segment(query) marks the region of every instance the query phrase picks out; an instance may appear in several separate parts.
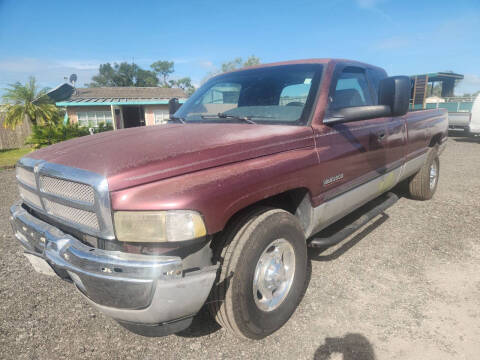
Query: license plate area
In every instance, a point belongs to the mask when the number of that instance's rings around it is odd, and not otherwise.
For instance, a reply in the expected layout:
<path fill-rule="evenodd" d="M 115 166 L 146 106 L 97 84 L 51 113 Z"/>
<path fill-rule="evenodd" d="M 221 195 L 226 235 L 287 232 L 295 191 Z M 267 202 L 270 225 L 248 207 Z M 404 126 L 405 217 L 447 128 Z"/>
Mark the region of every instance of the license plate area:
<path fill-rule="evenodd" d="M 47 261 L 40 257 L 29 253 L 24 253 L 25 256 L 33 267 L 35 271 L 42 274 L 51 276 L 55 276 L 56 274 L 54 270 L 52 268 L 48 263 Z"/>
<path fill-rule="evenodd" d="M 32 229 L 18 219 L 14 219 L 11 223 L 14 233 L 18 240 L 20 240 L 27 249 L 33 252 L 41 254 L 43 253 L 45 247 L 46 239 L 43 235 Z"/>

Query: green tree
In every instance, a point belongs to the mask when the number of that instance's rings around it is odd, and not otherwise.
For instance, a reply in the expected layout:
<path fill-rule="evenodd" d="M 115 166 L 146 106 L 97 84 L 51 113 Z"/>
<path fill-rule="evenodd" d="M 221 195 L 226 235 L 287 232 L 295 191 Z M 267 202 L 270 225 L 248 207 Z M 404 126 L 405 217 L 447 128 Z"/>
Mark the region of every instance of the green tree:
<path fill-rule="evenodd" d="M 258 65 L 260 64 L 260 58 L 259 58 L 254 55 L 252 55 L 247 58 L 247 60 L 243 63 L 243 67 L 248 67 Z"/>
<path fill-rule="evenodd" d="M 150 65 L 154 72 L 162 77 L 162 86 L 166 87 L 170 87 L 169 85 L 168 78 L 174 71 L 174 62 L 160 60 L 155 62 Z"/>
<path fill-rule="evenodd" d="M 92 77 L 92 82 L 86 86 L 93 87 L 117 87 L 135 86 L 139 87 L 148 86 L 157 86 L 159 82 L 155 72 L 142 69 L 137 64 L 131 63 L 123 62 L 119 64 L 114 62 L 113 66 L 109 63 L 101 64 L 99 67 L 99 73 Z"/>
<path fill-rule="evenodd" d="M 255 55 L 251 55 L 244 61 L 242 57 L 238 57 L 232 60 L 222 63 L 219 70 L 214 71 L 210 72 L 202 79 L 202 83 L 206 82 L 209 78 L 218 74 L 252 66 L 259 65 L 261 62 L 260 58 L 256 57 Z"/>
<path fill-rule="evenodd" d="M 159 81 L 156 75 L 153 71 L 146 70 L 139 68 L 137 69 L 135 86 L 142 87 L 151 87 L 158 86 Z"/>
<path fill-rule="evenodd" d="M 240 57 L 238 57 L 230 61 L 225 62 L 221 66 L 221 72 L 226 72 L 236 70 L 236 69 L 248 67 L 261 64 L 260 63 L 260 58 L 256 57 L 255 55 L 251 55 L 245 61 Z"/>
<path fill-rule="evenodd" d="M 130 86 L 143 87 L 153 87 L 161 85 L 163 87 L 177 87 L 183 89 L 187 95 L 191 95 L 195 90 L 190 77 L 186 77 L 178 79 L 169 79 L 169 77 L 174 71 L 174 62 L 159 60 L 150 65 L 152 70 L 146 70 L 134 63 L 128 63 L 126 62 L 110 64 L 110 63 L 101 64 L 99 68 L 99 73 L 92 77 L 92 82 L 85 86 L 94 87 L 126 87 Z M 158 80 L 160 76 L 162 80 Z"/>
<path fill-rule="evenodd" d="M 193 85 L 190 77 L 186 77 L 176 80 L 170 80 L 168 84 L 172 87 L 176 87 L 180 88 L 185 91 L 185 92 L 189 97 L 195 91 L 195 87 Z"/>
<path fill-rule="evenodd" d="M 19 124 L 23 122 L 26 117 L 35 125 L 41 125 L 53 123 L 58 120 L 59 114 L 57 108 L 46 95 L 48 88 L 39 89 L 37 85 L 34 77 L 30 77 L 28 82 L 25 85 L 18 82 L 8 85 L 2 98 L 5 103 L 3 106 L 5 113 L 4 127 L 8 127 L 13 129 Z"/>
<path fill-rule="evenodd" d="M 241 67 L 242 65 L 242 58 L 240 57 L 238 57 L 234 59 L 233 60 L 222 63 L 221 68 L 221 72 L 227 72 L 232 71 Z"/>

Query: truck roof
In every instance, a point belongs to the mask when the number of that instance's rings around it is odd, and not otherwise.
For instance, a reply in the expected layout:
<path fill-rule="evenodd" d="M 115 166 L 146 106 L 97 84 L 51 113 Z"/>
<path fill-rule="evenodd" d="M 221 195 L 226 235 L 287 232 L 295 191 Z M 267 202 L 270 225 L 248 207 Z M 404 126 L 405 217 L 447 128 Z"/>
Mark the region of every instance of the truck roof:
<path fill-rule="evenodd" d="M 246 69 L 264 68 L 269 67 L 285 65 L 302 64 L 324 64 L 335 63 L 333 64 L 342 63 L 347 63 L 353 65 L 358 65 L 375 69 L 385 70 L 383 68 L 369 64 L 353 60 L 337 58 L 310 58 L 312 59 L 307 59 L 293 60 L 277 62 L 261 64 L 245 68 L 237 69 L 225 73 L 231 73 L 245 70 Z"/>

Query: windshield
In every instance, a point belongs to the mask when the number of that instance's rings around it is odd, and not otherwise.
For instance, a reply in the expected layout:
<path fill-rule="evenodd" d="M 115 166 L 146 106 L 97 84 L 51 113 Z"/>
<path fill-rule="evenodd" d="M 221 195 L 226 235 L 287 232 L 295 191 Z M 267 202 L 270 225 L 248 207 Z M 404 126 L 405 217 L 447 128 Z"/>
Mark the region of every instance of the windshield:
<path fill-rule="evenodd" d="M 242 122 L 252 124 L 260 123 L 265 124 L 286 124 L 299 125 L 307 123 L 321 77 L 322 65 L 316 64 L 297 64 L 253 69 L 224 74 L 213 78 L 206 83 L 176 112 L 174 117 L 186 122 Z"/>

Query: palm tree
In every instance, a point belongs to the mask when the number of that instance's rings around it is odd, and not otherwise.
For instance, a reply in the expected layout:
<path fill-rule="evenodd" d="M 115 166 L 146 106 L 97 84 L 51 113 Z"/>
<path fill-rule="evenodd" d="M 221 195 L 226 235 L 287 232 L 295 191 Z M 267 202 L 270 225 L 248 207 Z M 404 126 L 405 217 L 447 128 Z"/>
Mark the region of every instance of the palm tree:
<path fill-rule="evenodd" d="M 2 107 L 5 112 L 4 127 L 8 127 L 14 129 L 17 125 L 22 123 L 27 116 L 34 125 L 41 125 L 53 123 L 58 119 L 58 110 L 55 105 L 51 103 L 50 99 L 45 95 L 48 90 L 47 88 L 39 90 L 34 77 L 30 77 L 28 82 L 24 85 L 19 82 L 13 84 L 9 84 L 9 88 L 4 89 L 5 93 L 2 97 L 5 103 Z"/>

